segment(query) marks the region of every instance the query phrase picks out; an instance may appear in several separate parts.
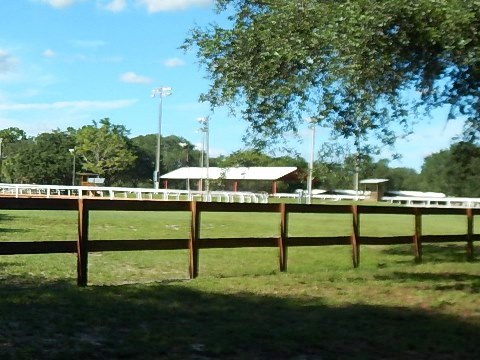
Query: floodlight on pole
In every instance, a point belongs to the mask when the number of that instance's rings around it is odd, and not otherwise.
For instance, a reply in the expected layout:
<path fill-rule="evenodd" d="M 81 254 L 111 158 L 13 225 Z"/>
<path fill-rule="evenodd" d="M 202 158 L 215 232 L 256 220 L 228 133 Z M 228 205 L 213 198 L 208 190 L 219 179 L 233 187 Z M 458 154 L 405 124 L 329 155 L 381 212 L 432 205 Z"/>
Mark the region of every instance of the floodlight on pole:
<path fill-rule="evenodd" d="M 73 156 L 72 174 L 72 186 L 76 185 L 75 184 L 75 175 L 76 169 L 75 171 L 76 161 L 76 157 L 75 148 L 70 148 L 69 151 Z"/>
<path fill-rule="evenodd" d="M 204 162 L 205 143 L 205 135 L 202 130 L 201 150 L 200 163 L 200 167 L 202 170 L 203 172 Z M 200 176 L 199 183 L 199 190 L 202 191 L 203 191 L 203 180 L 202 176 Z M 200 128 L 199 131 L 201 131 Z"/>
<path fill-rule="evenodd" d="M 199 129 L 204 133 L 205 142 L 206 146 L 205 153 L 205 160 L 206 174 L 205 189 L 208 194 L 209 190 L 209 118 L 207 117 L 200 117 L 196 120 L 203 126 Z M 203 150 L 202 152 L 202 160 L 203 158 Z"/>
<path fill-rule="evenodd" d="M 190 182 L 189 163 L 189 155 L 188 148 L 189 144 L 185 142 L 181 142 L 180 141 L 179 146 L 186 150 L 186 162 L 187 172 L 186 187 L 188 192 L 190 192 Z"/>
<path fill-rule="evenodd" d="M 163 97 L 169 96 L 172 92 L 172 87 L 163 86 L 162 87 L 156 88 L 152 90 L 151 98 L 159 97 L 159 107 L 158 126 L 157 141 L 156 150 L 155 165 L 155 169 L 153 175 L 154 188 L 159 190 L 160 172 L 160 157 L 161 149 L 160 151 L 161 141 L 161 131 L 162 113 Z"/>
<path fill-rule="evenodd" d="M 312 135 L 311 140 L 311 145 L 310 160 L 308 170 L 308 180 L 307 189 L 308 195 L 307 200 L 307 204 L 311 204 L 312 202 L 312 196 L 313 174 L 314 155 L 315 147 L 315 136 L 317 121 L 317 119 L 313 118 L 308 118 L 307 120 L 309 123 L 309 127 L 311 131 Z"/>

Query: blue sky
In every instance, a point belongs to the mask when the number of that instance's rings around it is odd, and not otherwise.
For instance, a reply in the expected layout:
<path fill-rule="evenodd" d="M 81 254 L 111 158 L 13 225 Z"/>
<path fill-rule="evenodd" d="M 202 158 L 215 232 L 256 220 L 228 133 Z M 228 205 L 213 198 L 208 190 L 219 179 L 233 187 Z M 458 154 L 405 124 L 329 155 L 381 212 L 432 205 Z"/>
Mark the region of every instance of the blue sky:
<path fill-rule="evenodd" d="M 0 129 L 15 125 L 32 135 L 58 128 L 63 130 L 70 126 L 77 128 L 108 116 L 114 124 L 124 124 L 133 136 L 158 132 L 158 100 L 150 97 L 152 89 L 161 86 L 171 86 L 174 93 L 163 101 L 162 135 L 180 135 L 196 145 L 201 141 L 196 118 L 210 115 L 210 142 L 212 155 L 228 154 L 243 147 L 241 139 L 246 127 L 241 120 L 230 118 L 222 108 L 211 115 L 207 104 L 198 103 L 198 96 L 208 88 L 208 81 L 204 79 L 205 74 L 196 62 L 195 53 L 185 53 L 179 48 L 191 28 L 225 20 L 213 11 L 213 0 L 2 0 L 0 7 L 2 18 L 0 22 Z M 403 156 L 403 160 L 394 162 L 391 166 L 405 166 L 419 169 L 425 156 L 449 146 L 450 138 L 461 131 L 461 121 L 446 122 L 445 112 L 440 110 L 429 119 L 423 119 L 409 138 L 399 141 L 397 149 Z M 309 131 L 306 127 L 300 133 L 306 141 L 296 147 L 307 159 L 310 146 Z M 328 135 L 324 129 L 317 132 L 316 143 L 318 147 Z"/>

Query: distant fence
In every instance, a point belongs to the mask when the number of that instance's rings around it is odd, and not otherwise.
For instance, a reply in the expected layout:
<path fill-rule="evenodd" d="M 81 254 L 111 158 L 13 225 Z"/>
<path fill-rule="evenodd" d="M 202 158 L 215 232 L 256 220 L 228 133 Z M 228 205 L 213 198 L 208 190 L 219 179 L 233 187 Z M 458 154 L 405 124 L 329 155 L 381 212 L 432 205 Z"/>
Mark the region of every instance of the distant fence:
<path fill-rule="evenodd" d="M 298 246 L 312 246 L 345 245 L 351 246 L 353 267 L 358 267 L 360 263 L 360 245 L 378 245 L 413 244 L 413 256 L 418 263 L 422 260 L 422 243 L 459 242 L 466 242 L 466 255 L 468 260 L 473 260 L 474 254 L 473 242 L 480 240 L 480 234 L 474 234 L 474 216 L 480 214 L 480 209 L 417 208 L 411 207 L 339 205 L 272 204 L 253 204 L 181 201 L 158 201 L 81 199 L 0 198 L 0 210 L 73 210 L 78 212 L 78 240 L 32 241 L 16 241 L 0 242 L 0 255 L 59 253 L 77 253 L 77 285 L 86 286 L 88 281 L 87 266 L 89 252 L 145 250 L 166 250 L 189 249 L 189 272 L 190 278 L 198 277 L 199 249 L 255 247 L 277 247 L 279 252 L 279 271 L 287 271 L 287 252 L 289 247 Z M 91 211 L 172 211 L 189 212 L 191 216 L 189 237 L 182 239 L 170 238 L 142 240 L 135 239 L 125 240 L 90 240 L 89 235 L 89 215 Z M 274 213 L 280 214 L 279 229 L 281 235 L 273 237 L 227 238 L 201 238 L 201 214 L 207 212 L 229 212 Z M 351 214 L 351 233 L 341 236 L 289 236 L 289 215 L 294 213 L 313 214 Z M 375 237 L 361 235 L 361 214 L 381 214 L 410 215 L 414 217 L 414 228 L 412 235 L 402 236 L 383 236 Z M 422 215 L 462 215 L 466 217 L 466 228 L 464 234 L 452 235 L 422 235 Z"/>
<path fill-rule="evenodd" d="M 122 198 L 133 198 L 139 200 L 150 200 L 154 199 L 167 200 L 208 201 L 225 202 L 256 203 L 268 203 L 268 194 L 238 191 L 237 192 L 227 191 L 202 191 L 170 189 L 139 188 L 117 187 L 89 186 L 49 185 L 23 184 L 16 184 L 0 183 L 0 196 L 14 197 L 18 198 L 25 197 L 62 198 L 68 197 L 83 198 L 95 197 L 106 198 L 112 200 Z"/>
<path fill-rule="evenodd" d="M 384 196 L 381 200 L 395 204 L 400 204 L 409 206 L 442 207 L 474 208 L 480 208 L 480 198 L 451 197 L 429 197 L 407 196 L 396 196 L 386 197 Z"/>

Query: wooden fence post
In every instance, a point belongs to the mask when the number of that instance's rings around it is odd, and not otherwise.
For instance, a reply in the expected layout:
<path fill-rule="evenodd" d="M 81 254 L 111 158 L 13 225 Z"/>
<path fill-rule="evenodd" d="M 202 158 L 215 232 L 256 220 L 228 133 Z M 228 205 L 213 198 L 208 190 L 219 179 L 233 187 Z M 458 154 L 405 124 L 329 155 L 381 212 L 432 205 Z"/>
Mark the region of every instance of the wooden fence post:
<path fill-rule="evenodd" d="M 466 209 L 467 219 L 467 244 L 466 248 L 467 254 L 467 260 L 469 261 L 473 261 L 474 259 L 473 237 L 473 220 L 474 222 L 473 212 L 471 208 L 467 208 L 469 209 Z"/>
<path fill-rule="evenodd" d="M 419 208 L 414 208 L 415 224 L 415 232 L 413 238 L 413 247 L 415 259 L 416 264 L 417 263 L 421 263 L 422 261 L 422 245 L 421 241 L 422 233 L 422 216 L 421 212 Z"/>
<path fill-rule="evenodd" d="M 191 219 L 191 227 L 189 243 L 189 275 L 191 279 L 198 277 L 198 269 L 199 253 L 197 241 L 199 237 L 200 231 L 200 212 L 197 211 L 196 201 L 190 201 Z"/>
<path fill-rule="evenodd" d="M 358 208 L 356 204 L 351 206 L 353 225 L 352 234 L 351 236 L 352 254 L 353 265 L 356 269 L 359 265 L 360 261 L 360 245 L 359 241 L 360 231 L 360 218 L 358 212 Z"/>
<path fill-rule="evenodd" d="M 286 204 L 282 202 L 279 206 L 281 217 L 281 223 L 280 236 L 278 240 L 279 254 L 279 264 L 281 273 L 287 271 L 287 255 L 288 247 L 287 249 L 288 231 L 288 215 L 286 209 Z"/>
<path fill-rule="evenodd" d="M 89 214 L 88 209 L 85 209 L 84 203 L 84 199 L 78 199 L 78 228 L 77 251 L 77 286 L 86 286 L 88 279 L 88 238 L 89 218 Z"/>

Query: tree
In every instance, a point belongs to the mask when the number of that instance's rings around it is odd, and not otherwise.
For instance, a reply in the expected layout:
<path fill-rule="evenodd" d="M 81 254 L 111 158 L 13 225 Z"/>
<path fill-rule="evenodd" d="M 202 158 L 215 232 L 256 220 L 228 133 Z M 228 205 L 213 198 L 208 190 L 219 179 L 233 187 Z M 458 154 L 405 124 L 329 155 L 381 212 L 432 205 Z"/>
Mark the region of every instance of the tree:
<path fill-rule="evenodd" d="M 450 148 L 433 154 L 425 158 L 424 164 L 420 175 L 422 191 L 436 191 L 445 193 L 451 196 L 480 197 L 480 190 L 478 186 L 480 179 L 480 146 L 469 142 L 459 142 L 451 145 Z"/>
<path fill-rule="evenodd" d="M 93 125 L 85 125 L 76 132 L 76 142 L 75 151 L 77 155 L 82 161 L 82 166 L 83 170 L 96 173 L 102 176 L 106 177 L 106 183 L 114 183 L 119 175 L 133 164 L 136 158 L 130 141 L 128 137 L 129 131 L 122 125 L 113 125 L 107 117 L 97 122 L 93 120 Z"/>
<path fill-rule="evenodd" d="M 11 127 L 4 129 L 0 130 L 0 137 L 4 143 L 12 143 L 16 142 L 27 139 L 25 131 L 20 129 L 16 127 Z"/>
<path fill-rule="evenodd" d="M 449 150 L 443 150 L 425 157 L 420 174 L 421 186 L 421 190 L 424 191 L 449 193 L 450 188 L 447 173 L 447 167 L 451 160 Z"/>
<path fill-rule="evenodd" d="M 355 179 L 354 175 L 358 170 L 359 179 L 371 177 L 375 166 L 373 162 L 372 157 L 364 153 L 352 152 L 350 148 L 333 143 L 328 142 L 323 144 L 317 156 L 318 160 L 314 163 L 314 176 L 317 181 L 319 186 L 324 189 L 336 189 L 345 188 L 350 189 L 355 187 Z"/>
<path fill-rule="evenodd" d="M 181 167 L 190 166 L 199 166 L 201 152 L 195 149 L 194 145 L 184 138 L 173 135 L 163 138 L 162 155 L 162 162 L 164 169 L 164 173 L 172 171 Z"/>
<path fill-rule="evenodd" d="M 165 137 L 161 137 L 160 168 L 162 175 L 183 166 L 198 166 L 200 157 L 200 151 L 196 150 L 194 145 L 184 138 L 173 135 Z M 155 161 L 157 141 L 157 134 L 149 134 L 147 135 L 138 136 L 132 139 L 132 143 L 143 151 L 149 160 L 151 170 L 149 175 L 151 179 L 155 165 Z M 180 144 L 185 144 L 186 148 Z"/>
<path fill-rule="evenodd" d="M 209 102 L 213 108 L 229 104 L 233 112 L 239 107 L 242 116 L 249 124 L 250 141 L 257 146 L 264 146 L 277 140 L 287 132 L 296 130 L 306 116 L 313 117 L 333 131 L 336 135 L 355 138 L 355 145 L 360 150 L 360 141 L 372 132 L 385 143 L 392 145 L 400 125 L 406 132 L 410 131 L 409 115 L 421 106 L 427 111 L 434 107 L 446 104 L 450 106 L 450 118 L 460 114 L 466 117 L 466 132 L 475 137 L 480 133 L 479 117 L 480 109 L 480 4 L 480 0 L 338 0 L 216 0 L 218 10 L 232 13 L 230 27 L 211 26 L 205 29 L 194 28 L 184 44 L 184 49 L 196 49 L 200 63 L 204 66 L 211 81 L 210 89 L 201 96 L 201 100 Z M 418 91 L 418 98 L 411 97 L 411 90 Z"/>
<path fill-rule="evenodd" d="M 3 179 L 3 159 L 7 157 L 12 153 L 12 149 L 15 148 L 15 144 L 23 140 L 26 140 L 26 132 L 16 127 L 10 127 L 5 129 L 0 130 L 0 179 Z"/>
<path fill-rule="evenodd" d="M 413 169 L 403 167 L 393 168 L 389 168 L 389 159 L 380 159 L 377 163 L 373 164 L 373 168 L 372 170 L 371 177 L 376 178 L 382 178 L 390 180 L 386 183 L 385 188 L 388 190 L 420 190 L 419 179 L 419 174 Z"/>
<path fill-rule="evenodd" d="M 72 156 L 68 149 L 73 147 L 74 139 L 66 132 L 57 130 L 50 133 L 43 133 L 34 138 L 21 140 L 15 143 L 15 152 L 10 155 L 4 162 L 4 174 L 7 179 L 12 182 L 23 183 L 21 182 L 43 184 L 71 184 L 72 168 Z"/>
<path fill-rule="evenodd" d="M 153 187 L 153 168 L 151 159 L 150 154 L 136 144 L 132 140 L 132 151 L 135 157 L 135 160 L 133 164 L 124 170 L 118 173 L 115 177 L 115 185 L 121 186 L 134 187 Z"/>
<path fill-rule="evenodd" d="M 480 190 L 478 185 L 480 182 L 480 147 L 470 142 L 460 142 L 451 146 L 450 151 L 450 161 L 447 167 L 447 172 L 446 174 L 449 180 L 450 188 L 451 195 L 470 197 L 480 197 Z"/>
<path fill-rule="evenodd" d="M 224 158 L 224 160 L 220 166 L 225 168 L 232 167 L 243 167 L 264 166 L 268 166 L 272 163 L 272 158 L 258 150 L 246 149 L 248 150 L 238 150 L 234 152 L 228 156 Z"/>

